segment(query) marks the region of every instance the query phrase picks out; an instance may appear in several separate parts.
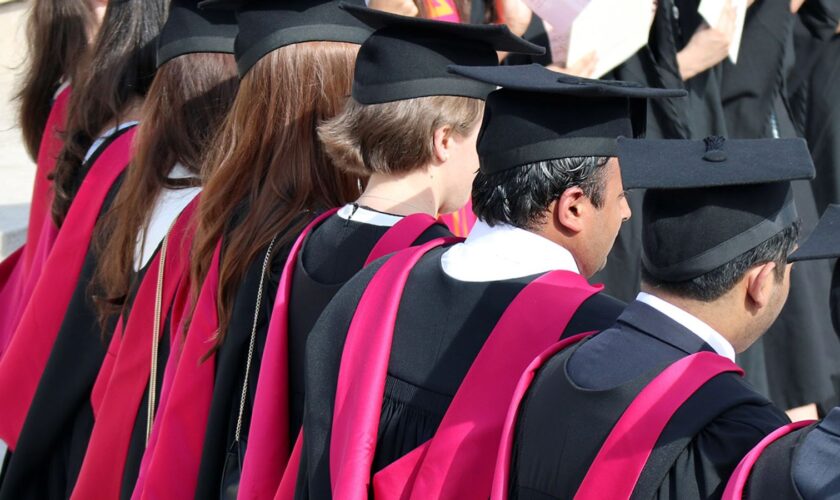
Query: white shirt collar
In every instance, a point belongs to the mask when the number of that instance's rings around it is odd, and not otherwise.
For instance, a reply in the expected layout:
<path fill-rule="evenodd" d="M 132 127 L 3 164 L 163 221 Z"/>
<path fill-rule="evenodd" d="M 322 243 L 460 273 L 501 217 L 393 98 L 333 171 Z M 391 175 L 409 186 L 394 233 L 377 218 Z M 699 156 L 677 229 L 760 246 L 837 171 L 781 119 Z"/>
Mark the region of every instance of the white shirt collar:
<path fill-rule="evenodd" d="M 53 99 L 57 99 L 59 95 L 71 85 L 71 81 L 68 79 L 61 81 L 59 86 L 55 92 L 53 98 Z"/>
<path fill-rule="evenodd" d="M 695 316 L 672 304 L 658 297 L 641 291 L 636 298 L 637 301 L 644 303 L 660 312 L 685 327 L 700 338 L 706 343 L 713 348 L 716 353 L 729 359 L 734 362 L 735 360 L 735 351 L 733 347 L 726 338 L 706 323 Z"/>
<path fill-rule="evenodd" d="M 569 251 L 561 246 L 537 234 L 508 225 L 499 224 L 492 227 L 482 221 L 478 220 L 464 243 L 453 245 L 442 257 L 442 266 L 445 273 L 451 277 L 460 281 L 475 282 L 497 281 L 533 275 L 556 270 L 563 270 L 579 273 L 576 261 Z"/>
<path fill-rule="evenodd" d="M 160 244 L 177 218 L 189 204 L 201 191 L 201 187 L 190 187 L 188 188 L 174 189 L 166 188 L 162 189 L 157 198 L 147 223 L 137 236 L 135 251 L 134 270 L 138 271 L 147 265 L 156 252 Z M 173 179 L 185 179 L 195 176 L 179 162 L 170 171 L 168 178 Z"/>
<path fill-rule="evenodd" d="M 92 143 L 85 156 L 84 162 L 88 162 L 93 155 L 106 140 L 118 132 L 123 130 L 132 126 L 138 125 L 139 121 L 133 120 L 118 124 L 118 125 L 106 131 Z"/>
<path fill-rule="evenodd" d="M 361 206 L 353 204 L 348 204 L 341 208 L 337 214 L 340 218 L 360 223 L 384 227 L 392 227 L 404 217 L 371 210 Z"/>

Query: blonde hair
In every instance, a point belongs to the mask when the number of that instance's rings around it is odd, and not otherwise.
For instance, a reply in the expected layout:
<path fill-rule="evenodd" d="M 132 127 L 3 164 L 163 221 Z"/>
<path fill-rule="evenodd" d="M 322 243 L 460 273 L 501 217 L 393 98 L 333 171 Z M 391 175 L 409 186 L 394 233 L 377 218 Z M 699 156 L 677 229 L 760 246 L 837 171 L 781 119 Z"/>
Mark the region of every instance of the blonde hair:
<path fill-rule="evenodd" d="M 318 127 L 318 135 L 326 152 L 335 165 L 346 172 L 362 176 L 369 176 L 374 173 L 385 174 L 405 173 L 428 164 L 434 159 L 434 132 L 444 126 L 450 127 L 453 133 L 463 137 L 468 135 L 478 123 L 483 113 L 484 101 L 473 98 L 449 96 L 430 96 L 378 104 L 364 105 L 350 98 L 342 112 L 334 118 L 326 121 Z"/>

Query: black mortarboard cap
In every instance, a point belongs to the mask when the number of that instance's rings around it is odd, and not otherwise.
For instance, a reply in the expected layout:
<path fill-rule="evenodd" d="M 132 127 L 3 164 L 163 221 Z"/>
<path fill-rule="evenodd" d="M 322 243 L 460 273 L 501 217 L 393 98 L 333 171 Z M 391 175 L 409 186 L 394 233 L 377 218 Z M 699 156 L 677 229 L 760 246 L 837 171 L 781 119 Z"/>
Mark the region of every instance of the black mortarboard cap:
<path fill-rule="evenodd" d="M 235 54 L 240 76 L 244 76 L 260 59 L 272 51 L 288 45 L 307 42 L 321 41 L 342 42 L 360 44 L 370 35 L 371 31 L 366 25 L 347 12 L 339 8 L 339 0 L 206 0 L 200 3 L 202 8 L 235 8 L 238 16 L 239 32 L 235 44 Z M 364 6 L 364 0 L 344 0 L 350 3 Z"/>
<path fill-rule="evenodd" d="M 790 181 L 814 178 L 815 170 L 804 139 L 725 140 L 720 137 L 711 137 L 701 141 L 681 140 L 619 140 L 619 160 L 622 168 L 631 171 L 640 185 L 647 187 L 643 203 L 642 262 L 646 271 L 656 279 L 667 282 L 687 281 L 714 270 L 780 233 L 798 220 Z"/>
<path fill-rule="evenodd" d="M 482 66 L 498 64 L 498 51 L 539 55 L 546 49 L 516 36 L 504 25 L 469 25 L 402 16 L 364 7 L 343 3 L 342 7 L 375 31 L 363 44 L 358 53 L 352 94 L 355 100 L 364 104 L 374 104 L 414 98 L 441 95 L 469 97 L 483 99 L 496 88 L 492 85 L 447 72 L 448 65 Z"/>
<path fill-rule="evenodd" d="M 235 16 L 231 11 L 210 11 L 198 9 L 198 0 L 173 0 L 170 5 L 168 18 L 158 38 L 157 57 L 157 67 L 174 58 L 191 53 L 211 52 L 222 53 L 233 53 L 234 41 L 238 31 Z"/>
<path fill-rule="evenodd" d="M 450 71 L 475 80 L 502 87 L 488 96 L 478 141 L 478 149 L 482 173 L 493 173 L 540 161 L 580 156 L 617 156 L 617 137 L 641 137 L 645 132 L 647 98 L 653 98 L 686 96 L 685 91 L 647 88 L 628 82 L 584 79 L 554 72 L 536 64 L 522 66 L 486 66 L 482 67 L 450 66 Z"/>
<path fill-rule="evenodd" d="M 788 258 L 789 262 L 808 260 L 825 259 L 831 259 L 840 257 L 840 205 L 834 204 L 828 206 L 819 221 L 817 225 L 805 242 Z"/>

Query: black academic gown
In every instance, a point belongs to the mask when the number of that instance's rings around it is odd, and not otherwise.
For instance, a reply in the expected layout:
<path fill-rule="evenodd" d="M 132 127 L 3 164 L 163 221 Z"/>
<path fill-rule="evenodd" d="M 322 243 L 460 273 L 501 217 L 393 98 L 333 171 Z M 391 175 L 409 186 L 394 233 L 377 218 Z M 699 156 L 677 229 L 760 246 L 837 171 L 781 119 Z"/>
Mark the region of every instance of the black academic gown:
<path fill-rule="evenodd" d="M 802 428 L 781 438 L 770 445 L 756 461 L 744 492 L 744 500 L 756 500 L 766 498 L 779 498 L 809 500 L 840 500 L 840 469 L 837 465 L 840 454 L 840 408 L 834 408 L 820 423 Z"/>
<path fill-rule="evenodd" d="M 712 349 L 685 327 L 646 304 L 633 301 L 624 311 L 613 326 L 599 334 L 554 356 L 538 373 L 521 405 L 515 434 L 510 483 L 512 499 L 572 498 L 603 443 L 625 409 L 645 386 L 671 363 L 691 354 Z M 786 416 L 735 374 L 727 373 L 715 377 L 694 394 L 677 412 L 663 431 L 640 476 L 632 498 L 719 498 L 731 472 L 745 454 L 767 434 L 787 422 Z"/>
<path fill-rule="evenodd" d="M 765 336 L 739 358 L 752 384 L 782 408 L 792 408 L 815 402 L 820 404 L 836 395 L 831 377 L 840 376 L 840 345 L 831 328 L 828 301 L 830 269 L 828 261 L 809 261 L 797 264 L 792 271 L 789 299 L 782 312 Z M 797 135 L 791 116 L 786 87 L 789 76 L 795 73 L 794 44 L 794 18 L 786 2 L 759 0 L 748 11 L 738 65 L 725 62 L 723 84 L 724 107 L 731 137 L 748 139 L 780 137 L 791 138 Z M 811 182 L 797 180 L 793 185 L 796 204 L 802 223 L 802 237 L 806 238 L 817 222 L 819 215 Z"/>
<path fill-rule="evenodd" d="M 106 335 L 112 332 L 116 324 L 116 318 L 106 325 L 107 334 L 103 333 L 96 308 L 92 300 L 90 285 L 95 273 L 97 258 L 91 246 L 88 250 L 75 289 L 25 420 L 16 449 L 8 463 L 0 489 L 0 500 L 10 500 L 56 498 L 69 497 L 79 473 L 94 423 L 90 395 L 107 349 Z M 108 210 L 122 182 L 121 175 L 110 189 L 100 212 L 100 217 Z M 85 164 L 92 165 L 98 157 L 126 129 L 107 138 Z"/>
<path fill-rule="evenodd" d="M 523 288 L 541 275 L 487 282 L 462 282 L 449 277 L 442 269 L 441 258 L 446 249 L 438 248 L 425 255 L 410 273 L 399 308 L 390 358 L 373 467 L 374 472 L 397 460 L 433 436 L 461 383 L 483 344 L 510 303 Z M 304 412 L 304 444 L 295 498 L 330 499 L 329 450 L 332 417 L 341 356 L 349 327 L 357 305 L 367 285 L 386 259 L 382 259 L 365 268 L 344 286 L 325 310 L 311 332 L 306 351 L 305 381 L 307 397 Z M 596 294 L 581 306 L 564 332 L 558 331 L 558 337 L 601 329 L 611 324 L 622 308 L 622 303 L 604 294 Z"/>
<path fill-rule="evenodd" d="M 290 410 L 290 436 L 296 436 L 301 424 L 305 388 L 303 382 L 303 357 L 308 333 L 322 311 L 342 285 L 361 269 L 374 246 L 389 228 L 343 219 L 336 214 L 327 219 L 307 237 L 298 260 L 292 284 L 289 320 L 289 352 L 291 393 Z M 218 498 L 224 474 L 225 455 L 234 442 L 249 342 L 264 251 L 251 266 L 237 294 L 227 338 L 220 349 L 217 360 L 217 377 L 200 469 L 196 499 Z M 241 439 L 247 441 L 260 366 L 270 318 L 280 279 L 290 249 L 289 245 L 281 251 L 275 252 L 258 320 L 255 352 L 249 376 L 248 391 L 242 424 Z M 415 243 L 423 243 L 436 238 L 452 236 L 444 226 L 435 225 L 424 233 Z"/>
<path fill-rule="evenodd" d="M 309 333 L 320 315 L 341 287 L 363 268 L 373 247 L 390 228 L 343 219 L 337 215 L 333 215 L 314 231 L 305 242 L 298 260 L 292 286 L 292 295 L 290 301 L 289 338 L 291 395 L 290 410 L 290 436 L 296 436 L 301 426 L 305 389 L 303 373 L 306 343 Z M 412 244 L 419 245 L 438 238 L 453 237 L 451 233 L 444 225 L 434 224 Z M 336 255 L 342 256 L 337 260 Z"/>
<path fill-rule="evenodd" d="M 721 95 L 722 65 L 714 67 L 686 81 L 682 80 L 677 62 L 677 53 L 684 48 L 702 21 L 697 11 L 699 3 L 695 0 L 660 0 L 647 45 L 604 78 L 632 81 L 649 87 L 685 89 L 689 95 L 684 98 L 654 99 L 648 103 L 646 138 L 685 139 L 700 139 L 710 135 L 727 135 L 727 129 Z M 642 207 L 643 191 L 634 191 L 627 197 L 634 216 L 622 226 L 604 269 L 593 277 L 592 281 L 604 283 L 607 293 L 626 301 L 632 300 L 639 291 L 640 285 Z"/>
<path fill-rule="evenodd" d="M 794 21 L 787 3 L 768 0 L 758 0 L 747 11 L 738 64 L 734 65 L 728 60 L 723 63 L 723 78 L 722 89 L 724 109 L 731 138 L 768 138 L 780 135 L 777 113 L 788 115 L 783 100 L 785 77 L 792 62 L 791 37 Z M 736 359 L 745 370 L 747 379 L 753 387 L 767 397 L 771 396 L 764 340 L 760 339 Z M 806 198 L 804 205 L 810 206 L 810 196 L 806 189 L 798 198 Z M 802 191 L 807 183 L 801 182 L 798 191 Z M 787 134 L 793 135 L 792 130 L 787 130 Z M 798 205 L 804 203 L 797 198 Z"/>
<path fill-rule="evenodd" d="M 250 341 L 266 247 L 260 251 L 248 267 L 241 284 L 237 289 L 225 338 L 218 350 L 215 359 L 215 380 L 200 465 L 195 499 L 226 498 L 222 495 L 223 485 L 233 479 L 238 485 L 238 477 L 230 476 L 226 469 L 226 460 L 240 460 L 244 455 L 236 453 L 235 436 L 248 356 Z M 247 434 L 268 327 L 282 271 L 293 241 L 294 237 L 284 245 L 275 246 L 263 285 L 261 304 L 257 316 L 254 353 L 248 379 L 247 398 L 243 416 L 240 446 L 243 452 L 247 439 Z"/>
<path fill-rule="evenodd" d="M 656 88 L 684 89 L 689 93 L 687 98 L 650 99 L 648 105 L 646 138 L 697 139 L 712 135 L 726 135 L 726 125 L 720 92 L 722 69 L 719 65 L 685 82 L 680 75 L 676 55 L 688 42 L 701 21 L 696 7 L 700 4 L 695 0 L 660 0 L 651 30 L 648 45 L 603 77 L 603 78 L 630 81 Z M 607 293 L 626 301 L 632 300 L 639 291 L 640 281 L 641 218 L 641 202 L 644 192 L 634 191 L 628 198 L 634 217 L 622 226 L 604 269 L 593 277 L 592 281 L 605 284 Z M 546 54 L 539 56 L 510 54 L 503 63 L 511 65 L 537 63 L 545 65 L 552 63 L 550 44 L 541 19 L 535 13 L 523 38 L 546 48 Z"/>
<path fill-rule="evenodd" d="M 738 64 L 732 64 L 728 59 L 723 63 L 722 98 L 730 138 L 739 139 L 769 138 L 777 136 L 775 120 L 776 101 L 785 95 L 785 84 L 787 76 L 794 62 L 793 43 L 793 32 L 795 17 L 791 14 L 789 3 L 772 0 L 758 0 L 748 9 L 741 42 Z"/>
<path fill-rule="evenodd" d="M 818 210 L 822 213 L 828 204 L 840 202 L 840 117 L 840 90 L 836 84 L 840 76 L 840 35 L 835 34 L 840 18 L 840 6 L 835 0 L 808 0 L 799 12 L 794 33 L 796 65 L 788 80 L 791 113 L 799 135 L 806 138 L 817 170 L 817 177 L 813 183 Z"/>

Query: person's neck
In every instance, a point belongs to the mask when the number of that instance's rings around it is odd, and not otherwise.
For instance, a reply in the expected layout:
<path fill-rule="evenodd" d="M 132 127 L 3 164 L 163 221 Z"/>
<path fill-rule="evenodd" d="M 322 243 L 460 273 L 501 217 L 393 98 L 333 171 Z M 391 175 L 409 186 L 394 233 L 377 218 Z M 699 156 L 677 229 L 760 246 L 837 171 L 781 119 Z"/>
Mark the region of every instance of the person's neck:
<path fill-rule="evenodd" d="M 425 213 L 432 216 L 437 216 L 440 206 L 430 177 L 425 169 L 417 169 L 401 176 L 391 175 L 375 174 L 370 177 L 363 193 L 356 202 L 360 204 L 375 210 L 400 215 L 409 215 L 417 213 Z"/>
<path fill-rule="evenodd" d="M 567 233 L 556 228 L 553 221 L 548 221 L 530 232 L 540 236 L 563 248 L 571 254 L 575 261 L 580 274 L 588 279 L 594 275 L 595 271 L 588 268 L 585 261 L 580 258 L 580 238 L 576 238 L 573 234 Z"/>
<path fill-rule="evenodd" d="M 737 348 L 740 344 L 742 328 L 735 319 L 737 316 L 730 306 L 725 297 L 720 299 L 708 302 L 683 298 L 647 286 L 642 286 L 642 291 L 656 297 L 677 307 L 697 318 L 708 325 L 728 341 L 732 346 Z"/>

